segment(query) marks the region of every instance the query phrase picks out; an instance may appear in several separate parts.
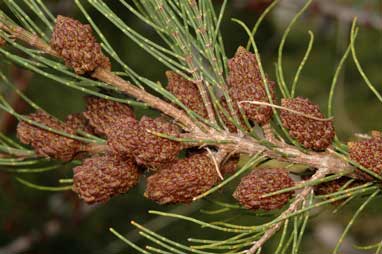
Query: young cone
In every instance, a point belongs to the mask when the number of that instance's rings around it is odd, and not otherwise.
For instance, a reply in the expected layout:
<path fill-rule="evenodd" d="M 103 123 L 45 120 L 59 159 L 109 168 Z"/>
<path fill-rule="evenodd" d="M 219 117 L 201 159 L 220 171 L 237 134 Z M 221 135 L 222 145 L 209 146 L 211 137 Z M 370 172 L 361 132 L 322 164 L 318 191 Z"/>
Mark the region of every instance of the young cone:
<path fill-rule="evenodd" d="M 321 121 L 313 119 L 285 110 L 281 110 L 280 116 L 284 127 L 289 130 L 289 134 L 307 149 L 311 149 L 315 151 L 323 151 L 332 144 L 335 136 L 335 132 L 332 121 Z M 297 97 L 298 98 L 286 99 L 282 99 L 282 106 L 289 109 L 317 118 L 324 118 L 324 115 L 320 111 L 319 106 L 314 104 L 308 99 Z"/>
<path fill-rule="evenodd" d="M 372 138 L 366 140 L 354 142 L 349 142 L 348 145 L 350 158 L 358 163 L 362 166 L 372 171 L 377 174 L 382 176 L 382 138 L 375 131 Z M 375 179 L 372 176 L 358 169 L 355 172 L 359 178 L 368 181 Z"/>
<path fill-rule="evenodd" d="M 34 149 L 37 155 L 44 156 L 59 160 L 66 161 L 71 161 L 81 147 L 81 142 L 52 132 L 30 124 L 24 121 L 20 121 L 17 127 L 17 135 L 20 141 L 25 144 L 31 145 Z M 57 119 L 47 114 L 46 112 L 40 110 L 29 115 L 29 119 L 50 128 L 70 134 L 75 134 L 75 130 L 61 122 Z"/>
<path fill-rule="evenodd" d="M 161 134 L 165 134 L 169 136 L 179 136 L 180 130 L 177 126 L 166 121 L 161 118 L 154 119 L 144 116 L 139 122 L 137 135 L 134 139 L 136 146 L 134 152 L 134 156 L 138 164 L 147 165 L 155 164 L 160 163 L 166 163 L 174 161 L 177 157 L 183 147 L 180 142 L 173 141 L 166 138 L 160 137 L 155 133 Z"/>
<path fill-rule="evenodd" d="M 280 208 L 290 199 L 294 192 L 288 192 L 264 198 L 262 196 L 276 191 L 291 187 L 295 184 L 289 176 L 287 171 L 283 169 L 270 168 L 268 169 L 255 169 L 249 174 L 241 179 L 241 181 L 234 193 L 233 196 L 240 204 L 246 208 L 254 210 L 261 209 L 268 210 L 272 210 Z"/>
<path fill-rule="evenodd" d="M 139 125 L 138 121 L 132 117 L 127 117 L 121 118 L 115 120 L 114 124 L 111 124 L 110 128 L 106 128 L 107 142 L 112 151 L 120 156 L 127 157 L 133 157 L 134 151 L 138 145 L 137 140 Z"/>
<path fill-rule="evenodd" d="M 164 168 L 156 173 L 148 177 L 145 195 L 148 198 L 160 204 L 177 203 L 188 203 L 192 202 L 192 199 L 208 190 L 216 184 L 219 180 L 214 163 L 206 153 L 198 153 L 184 159 L 179 160 L 167 168 Z"/>
<path fill-rule="evenodd" d="M 233 101 L 239 102 L 241 101 L 270 102 L 267 92 L 267 88 L 263 82 L 255 55 L 249 52 L 244 47 L 239 47 L 235 55 L 228 63 L 230 71 L 228 79 L 230 86 L 229 93 Z M 241 106 L 248 119 L 255 122 L 260 125 L 268 123 L 273 115 L 273 111 L 271 107 L 267 106 L 247 103 L 243 103 Z M 272 98 L 273 103 L 275 99 L 275 83 L 272 81 L 267 81 L 268 89 Z"/>
<path fill-rule="evenodd" d="M 75 113 L 77 114 L 72 114 L 68 115 L 65 121 L 65 125 L 72 129 L 77 131 L 81 131 L 85 132 L 89 134 L 95 134 L 95 132 L 94 128 L 90 125 L 88 121 L 84 116 L 84 115 L 80 113 Z"/>
<path fill-rule="evenodd" d="M 86 159 L 81 166 L 78 166 L 73 169 L 74 175 L 73 179 L 74 181 L 73 189 L 78 195 L 82 199 L 89 204 L 107 202 L 111 197 L 125 193 L 137 184 L 139 179 L 139 174 L 137 166 L 132 159 L 127 158 L 123 159 L 110 155 L 106 155 L 104 156 L 97 156 Z"/>
<path fill-rule="evenodd" d="M 136 118 L 131 108 L 126 104 L 121 103 L 96 97 L 91 96 L 87 98 L 87 110 L 83 114 L 88 120 L 90 125 L 95 129 L 97 133 L 101 134 L 105 134 L 109 128 L 109 132 L 113 130 L 113 125 L 118 119 L 129 118 Z"/>
<path fill-rule="evenodd" d="M 74 69 L 75 72 L 80 75 L 94 71 L 97 67 L 110 69 L 110 63 L 108 58 L 101 52 L 101 46 L 97 43 L 95 38 L 93 35 L 91 26 L 82 24 L 78 21 L 68 17 L 58 15 L 50 43 L 51 47 L 64 59 L 66 65 Z"/>
<path fill-rule="evenodd" d="M 178 74 L 172 71 L 167 71 L 166 74 L 168 81 L 167 89 L 173 94 L 187 107 L 196 113 L 205 118 L 208 116 L 207 111 L 204 105 L 203 100 L 200 94 L 199 90 L 195 84 L 185 79 Z"/>

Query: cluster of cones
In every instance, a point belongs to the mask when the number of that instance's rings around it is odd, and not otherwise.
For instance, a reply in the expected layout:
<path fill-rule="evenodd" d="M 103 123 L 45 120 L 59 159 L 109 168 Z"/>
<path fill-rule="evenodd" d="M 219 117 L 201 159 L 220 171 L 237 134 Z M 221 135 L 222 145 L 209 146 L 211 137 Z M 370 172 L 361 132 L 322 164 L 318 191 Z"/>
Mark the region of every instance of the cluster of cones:
<path fill-rule="evenodd" d="M 49 128 L 39 128 L 26 121 L 21 121 L 18 127 L 18 135 L 21 141 L 32 146 L 37 154 L 69 162 L 80 153 L 88 151 L 88 146 L 69 135 L 65 136 L 52 132 L 50 128 L 74 135 L 78 130 L 106 138 L 108 148 L 83 160 L 82 165 L 74 168 L 74 191 L 88 203 L 105 202 L 113 196 L 126 192 L 139 182 L 140 168 L 148 169 L 151 174 L 148 178 L 145 196 L 161 204 L 191 202 L 192 198 L 206 191 L 219 182 L 217 166 L 207 152 L 194 148 L 190 153 L 190 148 L 181 143 L 168 138 L 159 137 L 158 132 L 174 138 L 181 134 L 181 129 L 169 119 L 160 117 L 154 119 L 146 117 L 137 120 L 128 105 L 91 96 L 87 101 L 87 110 L 81 114 L 69 116 L 65 122 L 61 122 L 41 111 L 31 114 L 28 118 Z M 228 107 L 227 97 L 222 97 L 220 104 L 230 115 L 217 112 L 224 123 L 226 131 L 237 132 L 237 126 L 231 120 L 234 116 L 246 129 L 244 115 L 250 124 L 262 126 L 269 123 L 275 111 L 269 104 L 277 104 L 274 82 L 261 75 L 256 56 L 240 46 L 234 57 L 228 61 L 229 73 L 227 81 L 232 108 Z M 89 74 L 97 68 L 110 69 L 110 61 L 102 52 L 92 33 L 91 27 L 70 18 L 58 16 L 51 41 L 51 46 L 77 74 Z M 280 117 L 284 128 L 288 130 L 290 136 L 307 149 L 318 152 L 324 151 L 332 144 L 335 134 L 332 121 L 324 118 L 318 106 L 304 97 L 281 99 Z M 246 208 L 271 210 L 278 208 L 285 204 L 293 194 L 293 191 L 264 198 L 264 194 L 293 186 L 294 183 L 286 169 L 256 169 L 243 178 L 233 196 Z M 188 108 L 204 118 L 208 115 L 197 85 L 170 70 L 166 74 L 169 80 L 167 88 L 173 94 Z M 349 147 L 350 158 L 378 174 L 382 172 L 382 141 L 381 136 L 375 135 L 368 140 L 351 143 Z M 234 171 L 239 157 L 235 156 L 230 160 L 226 160 L 220 167 L 223 174 Z M 183 159 L 179 156 L 184 149 L 186 155 Z M 246 101 L 252 101 L 257 103 L 242 103 Z"/>
<path fill-rule="evenodd" d="M 73 169 L 74 190 L 87 203 L 105 202 L 115 195 L 125 193 L 137 184 L 143 170 L 148 170 L 150 175 L 147 180 L 147 187 L 145 196 L 161 204 L 170 203 L 184 203 L 191 202 L 192 198 L 208 190 L 220 180 L 214 163 L 208 153 L 200 149 L 187 147 L 182 143 L 158 136 L 157 133 L 165 134 L 169 136 L 177 137 L 182 131 L 177 126 L 164 117 L 151 118 L 144 116 L 139 120 L 136 119 L 132 110 L 128 105 L 104 99 L 93 97 L 87 97 L 87 110 L 80 114 L 70 115 L 62 122 L 43 111 L 38 111 L 29 115 L 30 121 L 21 121 L 18 126 L 17 133 L 19 140 L 25 144 L 30 144 L 38 155 L 64 161 L 83 160 L 82 164 Z M 107 144 L 98 149 L 96 145 L 90 145 L 78 140 L 71 136 L 64 136 L 58 132 L 73 135 L 84 132 L 107 139 Z M 232 173 L 235 169 L 239 158 L 234 156 L 223 164 L 221 170 L 223 174 Z M 180 159 L 182 150 L 188 155 Z M 41 125 L 37 126 L 32 123 Z"/>

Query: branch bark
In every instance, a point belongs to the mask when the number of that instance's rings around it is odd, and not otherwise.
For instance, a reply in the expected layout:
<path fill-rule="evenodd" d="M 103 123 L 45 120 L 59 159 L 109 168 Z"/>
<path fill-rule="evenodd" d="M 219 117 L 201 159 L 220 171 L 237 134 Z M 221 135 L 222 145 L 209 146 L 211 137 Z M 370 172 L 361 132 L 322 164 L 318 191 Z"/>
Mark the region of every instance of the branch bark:
<path fill-rule="evenodd" d="M 132 96 L 141 101 L 145 102 L 152 107 L 161 111 L 183 124 L 191 137 L 197 140 L 211 140 L 216 142 L 216 145 L 230 151 L 234 151 L 238 153 L 255 154 L 261 151 L 265 151 L 264 154 L 273 159 L 299 164 L 305 164 L 315 168 L 328 168 L 332 173 L 336 173 L 351 169 L 347 162 L 333 154 L 327 152 L 321 153 L 309 152 L 311 153 L 304 153 L 292 146 L 285 144 L 281 145 L 277 143 L 279 147 L 272 150 L 266 147 L 251 137 L 225 131 L 218 131 L 212 128 L 208 128 L 200 122 L 196 123 L 190 119 L 186 113 L 167 102 L 137 87 L 108 70 L 101 68 L 97 68 L 91 76 L 110 85 L 115 86 L 123 92 Z M 58 57 L 58 55 L 50 46 L 50 45 L 36 35 L 32 34 L 24 29 L 4 21 L 0 19 L 0 28 L 11 34 L 14 37 L 48 54 Z M 225 144 L 219 146 L 223 141 Z M 199 127 L 202 126 L 203 130 Z"/>

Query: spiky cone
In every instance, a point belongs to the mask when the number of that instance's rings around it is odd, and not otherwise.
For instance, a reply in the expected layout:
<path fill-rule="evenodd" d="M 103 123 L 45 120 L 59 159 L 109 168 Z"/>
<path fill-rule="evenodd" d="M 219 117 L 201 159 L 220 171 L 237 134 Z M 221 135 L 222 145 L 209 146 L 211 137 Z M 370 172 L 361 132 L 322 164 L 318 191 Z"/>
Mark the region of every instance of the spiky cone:
<path fill-rule="evenodd" d="M 127 192 L 137 184 L 139 179 L 139 172 L 137 166 L 131 158 L 120 159 L 122 158 L 111 155 L 105 155 L 103 156 L 96 156 L 84 160 L 82 165 L 78 166 L 73 169 L 74 174 L 73 179 L 73 191 L 77 193 L 80 198 L 89 204 L 106 202 L 111 198 L 117 195 L 122 194 Z"/>
<path fill-rule="evenodd" d="M 251 84 L 241 87 L 234 87 L 230 88 L 229 93 L 232 99 L 238 102 L 247 101 L 262 102 L 269 103 L 270 101 L 267 94 L 266 89 L 261 80 L 256 82 L 258 83 Z M 240 104 L 247 118 L 252 121 L 260 125 L 264 125 L 270 121 L 273 115 L 273 111 L 270 106 L 251 104 L 246 102 Z M 271 81 L 267 81 L 273 102 L 275 101 L 275 93 L 274 91 L 275 87 L 275 83 Z"/>
<path fill-rule="evenodd" d="M 75 73 L 80 75 L 93 72 L 97 68 L 103 68 L 110 69 L 110 61 L 102 52 L 100 44 L 98 43 L 93 35 L 92 29 L 90 25 L 85 25 L 74 19 L 60 15 L 56 18 L 56 22 L 50 42 L 51 47 L 64 59 L 66 65 L 74 69 Z"/>
<path fill-rule="evenodd" d="M 94 129 L 89 123 L 82 113 L 78 113 L 74 114 L 71 114 L 66 117 L 65 124 L 66 125 L 70 128 L 77 131 L 82 131 L 92 135 L 95 134 L 95 130 Z"/>
<path fill-rule="evenodd" d="M 168 138 L 158 136 L 157 134 L 164 134 L 173 137 L 177 137 L 180 133 L 180 129 L 175 125 L 166 121 L 162 118 L 158 118 L 154 119 L 144 116 L 139 122 L 138 130 L 138 134 L 134 139 L 136 146 L 134 152 L 134 156 L 138 164 L 147 165 L 162 163 L 166 163 L 174 161 L 177 157 L 180 152 L 183 148 L 182 143 L 168 139 Z"/>
<path fill-rule="evenodd" d="M 34 149 L 37 155 L 64 161 L 71 161 L 73 158 L 81 148 L 82 143 L 78 141 L 35 126 L 30 124 L 25 121 L 20 121 L 17 127 L 17 135 L 20 141 L 25 144 L 31 145 Z M 75 130 L 71 128 L 45 112 L 41 110 L 39 110 L 29 115 L 29 119 L 50 128 L 70 134 L 75 134 Z"/>
<path fill-rule="evenodd" d="M 258 63 L 255 55 L 245 49 L 244 47 L 240 46 L 237 50 L 233 58 L 228 60 L 229 73 L 228 80 L 228 84 L 232 87 L 237 87 L 239 88 L 244 87 L 250 84 L 254 84 L 257 80 L 261 79 L 261 72 L 260 74 Z"/>
<path fill-rule="evenodd" d="M 374 133 L 372 138 L 365 140 L 353 142 L 349 142 L 348 144 L 350 159 L 356 162 L 362 166 L 377 174 L 378 175 L 382 176 L 382 138 Z M 363 180 L 370 181 L 374 179 L 374 177 L 359 169 L 358 168 L 355 172 L 358 177 Z"/>
<path fill-rule="evenodd" d="M 87 103 L 86 110 L 83 114 L 88 120 L 90 125 L 95 129 L 96 133 L 102 135 L 106 134 L 106 129 L 112 129 L 113 124 L 119 119 L 128 118 L 136 118 L 131 108 L 126 104 L 91 96 L 86 98 Z"/>
<path fill-rule="evenodd" d="M 205 192 L 215 185 L 219 180 L 214 163 L 206 153 L 199 154 L 195 154 L 187 158 L 179 160 L 167 168 L 164 168 L 147 178 L 147 185 L 145 193 L 146 197 L 160 204 L 179 203 L 188 203 L 192 202 L 193 198 Z"/>
<path fill-rule="evenodd" d="M 230 73 L 229 72 L 228 83 L 231 85 L 229 93 L 233 100 L 238 102 L 245 101 L 252 101 L 269 103 L 270 101 L 267 92 L 267 88 L 262 79 L 257 61 L 255 55 L 249 52 L 244 47 L 239 47 L 234 57 L 228 61 Z M 269 106 L 246 103 L 242 103 L 241 106 L 248 119 L 255 122 L 260 125 L 268 123 L 273 115 L 273 109 Z M 273 102 L 275 101 L 275 82 L 268 80 L 267 81 L 268 90 Z"/>
<path fill-rule="evenodd" d="M 261 209 L 266 210 L 272 210 L 280 208 L 285 204 L 286 204 L 293 194 L 293 192 L 288 192 L 279 194 L 264 198 L 263 196 L 270 193 L 294 186 L 294 181 L 289 176 L 287 171 L 283 169 L 270 168 L 268 169 L 255 169 L 249 174 L 241 179 L 240 183 L 232 196 L 245 208 L 255 210 Z"/>
<path fill-rule="evenodd" d="M 167 90 L 173 94 L 187 107 L 196 113 L 205 118 L 207 118 L 208 114 L 203 102 L 203 100 L 200 94 L 198 87 L 192 82 L 187 80 L 178 74 L 172 71 L 167 71 L 166 74 L 168 81 Z"/>
<path fill-rule="evenodd" d="M 335 136 L 335 132 L 332 120 L 326 120 L 322 121 L 314 119 L 285 110 L 281 110 L 280 115 L 284 127 L 289 130 L 290 136 L 297 140 L 302 145 L 306 148 L 316 151 L 323 151 L 331 145 Z M 281 102 L 282 107 L 316 118 L 324 119 L 324 115 L 322 114 L 318 105 L 314 104 L 308 99 L 299 97 L 288 99 L 284 98 Z"/>
<path fill-rule="evenodd" d="M 350 183 L 348 182 L 352 179 L 351 178 L 345 177 L 341 177 L 341 178 L 331 181 L 322 183 L 314 186 L 314 191 L 315 195 L 326 195 L 335 193 L 341 190 L 345 190 L 348 189 L 353 188 L 362 184 L 364 182 L 357 180 Z M 333 201 L 332 204 L 336 206 L 341 204 L 344 200 L 336 200 L 338 201 Z M 330 200 L 330 197 L 326 198 Z"/>
<path fill-rule="evenodd" d="M 114 120 L 116 121 L 110 125 L 110 127 L 105 129 L 106 132 L 107 142 L 111 150 L 116 154 L 123 157 L 134 157 L 134 151 L 138 145 L 137 140 L 139 125 L 138 121 L 132 117 L 125 117 Z"/>

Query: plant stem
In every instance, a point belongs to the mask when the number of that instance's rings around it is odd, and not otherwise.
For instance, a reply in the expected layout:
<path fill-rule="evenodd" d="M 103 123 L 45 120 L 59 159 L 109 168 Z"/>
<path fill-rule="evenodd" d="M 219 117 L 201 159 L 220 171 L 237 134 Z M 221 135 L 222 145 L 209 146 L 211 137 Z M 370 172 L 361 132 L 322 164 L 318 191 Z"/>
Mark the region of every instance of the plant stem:
<path fill-rule="evenodd" d="M 198 132 L 199 128 L 183 111 L 155 96 L 133 85 L 127 81 L 114 74 L 110 71 L 102 68 L 97 68 L 91 76 L 95 78 L 108 84 L 112 85 L 116 87 L 123 92 L 128 94 L 134 97 L 138 100 L 146 102 L 150 106 L 161 111 L 165 114 L 171 116 L 175 120 L 181 123 L 190 131 L 194 131 Z"/>

